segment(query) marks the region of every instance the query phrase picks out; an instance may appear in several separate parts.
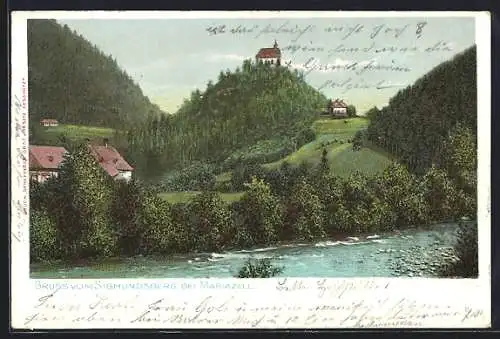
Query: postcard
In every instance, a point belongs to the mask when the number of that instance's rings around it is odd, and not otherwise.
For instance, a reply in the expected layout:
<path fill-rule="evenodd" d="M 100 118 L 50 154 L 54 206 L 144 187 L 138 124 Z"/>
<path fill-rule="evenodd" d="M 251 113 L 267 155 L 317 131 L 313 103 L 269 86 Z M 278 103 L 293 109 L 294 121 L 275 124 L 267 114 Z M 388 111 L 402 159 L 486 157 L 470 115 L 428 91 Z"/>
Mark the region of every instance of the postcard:
<path fill-rule="evenodd" d="M 490 17 L 488 12 L 209 12 L 20 11 L 12 13 L 11 102 L 11 325 L 13 329 L 232 328 L 477 328 L 490 326 L 490 71 Z"/>

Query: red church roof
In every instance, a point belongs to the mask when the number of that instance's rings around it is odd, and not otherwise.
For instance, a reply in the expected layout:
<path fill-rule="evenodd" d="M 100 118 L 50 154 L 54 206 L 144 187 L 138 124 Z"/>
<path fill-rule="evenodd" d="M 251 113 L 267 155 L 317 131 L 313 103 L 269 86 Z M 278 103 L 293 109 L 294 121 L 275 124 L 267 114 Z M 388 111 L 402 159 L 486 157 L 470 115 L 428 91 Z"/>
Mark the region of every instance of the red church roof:
<path fill-rule="evenodd" d="M 105 145 L 107 146 L 90 145 L 91 152 L 100 165 L 109 175 L 113 177 L 117 175 L 121 171 L 133 171 L 133 169 L 113 146 Z"/>
<path fill-rule="evenodd" d="M 264 58 L 262 59 L 269 58 L 276 58 L 280 57 L 281 53 L 279 49 L 277 48 L 261 48 L 258 53 L 257 52 L 256 58 Z"/>
<path fill-rule="evenodd" d="M 56 169 L 59 167 L 63 160 L 64 155 L 67 151 L 64 147 L 44 146 L 30 146 L 29 159 L 29 165 L 31 169 Z"/>

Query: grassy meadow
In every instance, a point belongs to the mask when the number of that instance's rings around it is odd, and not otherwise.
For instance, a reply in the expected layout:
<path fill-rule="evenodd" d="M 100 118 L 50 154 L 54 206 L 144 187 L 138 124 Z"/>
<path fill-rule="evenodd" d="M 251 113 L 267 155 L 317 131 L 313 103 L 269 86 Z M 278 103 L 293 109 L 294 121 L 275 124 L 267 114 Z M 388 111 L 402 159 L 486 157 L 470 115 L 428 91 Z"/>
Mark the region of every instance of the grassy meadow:
<path fill-rule="evenodd" d="M 59 136 L 63 135 L 71 140 L 76 141 L 85 139 L 112 138 L 116 132 L 113 128 L 97 127 L 80 125 L 62 124 L 54 127 L 44 127 L 45 134 L 49 137 L 57 138 Z"/>
<path fill-rule="evenodd" d="M 304 161 L 314 164 L 319 163 L 323 149 L 326 148 L 328 152 L 328 157 L 331 170 L 337 175 L 344 177 L 348 176 L 355 171 L 360 171 L 367 174 L 374 174 L 382 171 L 390 164 L 391 160 L 390 156 L 385 152 L 371 146 L 364 147 L 359 151 L 353 151 L 352 145 L 351 141 L 357 131 L 365 128 L 369 125 L 369 120 L 363 117 L 357 117 L 345 119 L 334 119 L 324 118 L 316 120 L 312 125 L 312 129 L 316 132 L 317 136 L 315 140 L 301 147 L 296 151 L 277 161 L 262 165 L 267 169 L 276 168 L 286 161 L 293 165 L 297 165 Z M 231 172 L 225 172 L 217 175 L 217 182 L 229 181 L 231 178 Z"/>

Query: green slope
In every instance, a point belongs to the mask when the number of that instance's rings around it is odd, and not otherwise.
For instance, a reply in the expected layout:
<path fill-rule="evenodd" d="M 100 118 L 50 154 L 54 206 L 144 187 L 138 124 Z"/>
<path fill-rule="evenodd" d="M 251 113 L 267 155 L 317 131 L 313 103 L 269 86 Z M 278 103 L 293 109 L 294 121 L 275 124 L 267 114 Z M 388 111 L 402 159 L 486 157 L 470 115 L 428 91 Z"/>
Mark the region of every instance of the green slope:
<path fill-rule="evenodd" d="M 120 68 L 114 58 L 103 53 L 95 46 L 71 29 L 66 25 L 62 26 L 54 20 L 33 19 L 28 21 L 27 29 L 28 53 L 28 72 L 30 121 L 36 123 L 43 118 L 56 118 L 60 123 L 111 127 L 120 128 L 145 121 L 148 115 L 156 115 L 161 114 L 161 110 L 149 101 L 140 88 L 125 71 Z"/>
<path fill-rule="evenodd" d="M 110 138 L 114 136 L 115 130 L 111 128 L 77 125 L 62 124 L 56 127 L 51 127 L 45 128 L 45 133 L 49 136 L 57 136 L 62 134 L 75 141 L 85 139 Z"/>
<path fill-rule="evenodd" d="M 121 131 L 111 128 L 81 125 L 61 124 L 55 127 L 43 127 L 35 122 L 30 125 L 30 133 L 29 137 L 31 145 L 46 145 L 53 146 L 72 147 L 79 143 L 87 140 L 102 143 L 103 139 L 107 139 L 111 144 L 122 152 L 124 151 L 123 145 L 124 145 L 127 136 Z"/>
<path fill-rule="evenodd" d="M 368 174 L 374 174 L 383 171 L 392 161 L 391 157 L 385 152 L 375 147 L 365 146 L 359 151 L 353 151 L 350 141 L 358 130 L 364 129 L 369 125 L 369 120 L 360 117 L 341 120 L 325 119 L 320 119 L 313 122 L 312 127 L 318 134 L 316 140 L 306 144 L 291 154 L 277 161 L 262 165 L 269 169 L 279 167 L 285 160 L 291 164 L 298 165 L 304 161 L 314 164 L 319 163 L 323 149 L 327 148 L 329 163 L 333 173 L 340 176 L 347 176 L 356 171 L 358 171 Z M 218 182 L 229 181 L 231 177 L 231 172 L 225 172 L 216 177 Z"/>
<path fill-rule="evenodd" d="M 319 119 L 314 122 L 312 126 L 313 130 L 319 135 L 330 134 L 334 134 L 338 137 L 352 138 L 356 132 L 360 129 L 366 128 L 369 124 L 369 120 L 363 117 L 356 117 L 358 118 L 340 119 Z"/>
<path fill-rule="evenodd" d="M 391 158 L 368 147 L 365 147 L 358 151 L 353 151 L 352 144 L 348 144 L 348 147 L 344 147 L 341 149 L 336 149 L 333 154 L 329 156 L 330 170 L 336 175 L 343 177 L 347 177 L 357 171 L 369 175 L 374 175 L 381 172 L 390 165 L 392 161 Z"/>

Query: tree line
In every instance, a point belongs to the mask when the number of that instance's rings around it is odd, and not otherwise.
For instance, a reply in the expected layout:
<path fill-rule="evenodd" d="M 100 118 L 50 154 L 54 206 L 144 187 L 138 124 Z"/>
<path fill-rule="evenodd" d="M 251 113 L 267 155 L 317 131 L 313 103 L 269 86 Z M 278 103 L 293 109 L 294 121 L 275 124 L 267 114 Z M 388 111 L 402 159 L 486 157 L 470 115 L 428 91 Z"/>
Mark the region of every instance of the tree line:
<path fill-rule="evenodd" d="M 207 189 L 187 203 L 170 204 L 136 180 L 129 182 L 115 182 L 97 165 L 83 144 L 64 160 L 59 177 L 42 184 L 32 183 L 30 194 L 31 204 L 31 257 L 33 261 L 77 259 L 194 252 L 214 252 L 275 244 L 284 241 L 313 241 L 341 234 L 350 235 L 371 232 L 382 232 L 417 225 L 427 225 L 435 221 L 456 220 L 466 216 L 475 218 L 474 198 L 455 186 L 445 171 L 432 167 L 422 178 L 410 173 L 404 165 L 394 164 L 383 173 L 372 178 L 356 173 L 345 180 L 330 174 L 325 152 L 319 166 L 306 170 L 306 165 L 298 166 L 285 165 L 275 170 L 274 181 L 253 176 L 245 184 L 245 193 L 239 201 L 229 204 L 223 201 L 218 192 Z"/>
<path fill-rule="evenodd" d="M 381 109 L 375 107 L 367 112 L 370 122 L 367 132 L 367 138 L 373 143 L 382 147 L 397 157 L 413 171 L 422 172 L 433 165 L 440 166 L 448 166 L 443 163 L 446 159 L 441 149 L 444 142 L 453 134 L 471 133 L 472 138 L 476 138 L 477 120 L 477 108 L 476 47 L 473 46 L 448 61 L 441 64 L 419 79 L 412 85 L 400 91 L 390 99 L 388 106 Z"/>

